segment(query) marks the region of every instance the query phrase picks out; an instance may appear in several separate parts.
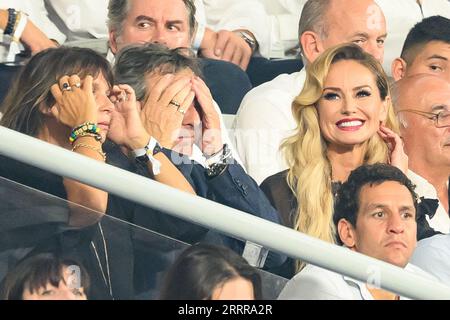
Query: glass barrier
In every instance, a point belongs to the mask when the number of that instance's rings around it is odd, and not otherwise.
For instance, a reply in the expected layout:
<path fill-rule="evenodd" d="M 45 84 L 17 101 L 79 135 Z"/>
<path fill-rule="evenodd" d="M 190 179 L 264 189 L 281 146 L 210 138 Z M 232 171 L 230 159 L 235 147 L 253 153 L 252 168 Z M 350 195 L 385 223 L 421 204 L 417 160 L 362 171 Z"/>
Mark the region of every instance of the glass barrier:
<path fill-rule="evenodd" d="M 70 270 L 72 279 L 81 279 L 77 275 L 83 275 L 86 269 L 89 280 L 88 299 L 158 299 L 160 287 L 165 273 L 181 251 L 187 248 L 189 244 L 151 230 L 132 224 L 111 216 L 106 216 L 50 195 L 0 177 L 0 279 L 5 289 L 5 276 L 16 281 L 21 280 L 17 270 L 19 261 L 31 261 L 52 254 L 63 257 L 74 263 Z M 285 284 L 287 280 L 272 274 L 259 270 L 262 279 L 264 299 L 275 299 Z M 154 213 L 153 220 L 158 215 Z M 81 280 L 78 285 L 85 283 Z"/>

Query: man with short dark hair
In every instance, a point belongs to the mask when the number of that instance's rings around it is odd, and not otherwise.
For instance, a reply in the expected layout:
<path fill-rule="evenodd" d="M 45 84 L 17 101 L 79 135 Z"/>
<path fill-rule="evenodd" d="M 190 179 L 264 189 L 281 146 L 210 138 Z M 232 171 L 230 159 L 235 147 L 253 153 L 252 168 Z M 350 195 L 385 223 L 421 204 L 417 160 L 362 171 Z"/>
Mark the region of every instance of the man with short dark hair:
<path fill-rule="evenodd" d="M 334 219 L 338 242 L 342 244 L 349 249 L 423 275 L 428 275 L 418 268 L 408 264 L 410 258 L 416 246 L 416 232 L 417 228 L 416 219 L 417 197 L 414 191 L 414 186 L 411 182 L 398 168 L 385 164 L 363 165 L 353 171 L 346 182 L 341 186 L 336 197 Z M 364 283 L 328 270 L 311 265 L 307 265 L 303 270 L 290 280 L 280 295 L 279 299 L 310 299 L 385 300 L 392 300 L 400 298 L 392 293 L 376 288 L 369 287 Z"/>
<path fill-rule="evenodd" d="M 179 47 L 191 48 L 197 25 L 195 18 L 196 7 L 193 0 L 110 0 L 108 8 L 108 22 L 111 51 L 115 54 L 124 47 L 131 44 L 151 42 L 163 44 L 172 49 Z M 245 94 L 251 87 L 248 77 L 240 67 L 228 62 L 211 59 L 202 59 L 202 70 L 208 86 L 212 92 L 223 113 L 234 114 L 239 106 L 240 102 Z"/>
<path fill-rule="evenodd" d="M 402 50 L 401 56 L 393 61 L 392 66 L 392 75 L 396 81 L 403 78 L 414 75 L 424 73 L 435 75 L 450 81 L 450 19 L 440 16 L 434 16 L 424 19 L 418 23 L 409 31 Z"/>

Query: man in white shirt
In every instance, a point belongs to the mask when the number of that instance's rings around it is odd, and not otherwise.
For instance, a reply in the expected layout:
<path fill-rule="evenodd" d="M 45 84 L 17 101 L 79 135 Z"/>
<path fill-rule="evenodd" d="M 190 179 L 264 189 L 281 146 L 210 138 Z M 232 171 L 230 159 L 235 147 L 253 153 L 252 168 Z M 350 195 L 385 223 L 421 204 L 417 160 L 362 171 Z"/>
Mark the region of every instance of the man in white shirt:
<path fill-rule="evenodd" d="M 437 231 L 444 233 L 450 233 L 448 182 L 450 170 L 450 83 L 441 77 L 425 74 L 419 74 L 408 77 L 396 82 L 395 89 L 393 96 L 395 108 L 400 124 L 400 131 L 404 144 L 404 148 L 409 160 L 409 177 L 417 186 L 417 193 L 424 198 L 439 199 L 439 207 L 432 218 L 427 217 L 430 226 Z"/>
<path fill-rule="evenodd" d="M 417 266 L 436 277 L 444 284 L 450 286 L 450 237 L 449 233 L 444 235 L 436 235 L 432 237 L 424 239 L 418 242 L 417 247 L 411 259 L 411 263 Z"/>
<path fill-rule="evenodd" d="M 422 275 L 426 273 L 408 263 L 416 245 L 416 234 L 417 228 L 416 219 L 417 197 L 414 191 L 414 186 L 411 182 L 398 168 L 385 164 L 363 165 L 352 172 L 347 181 L 341 187 L 338 192 L 335 204 L 334 222 L 338 236 L 338 243 L 352 250 Z M 380 289 L 381 279 L 377 277 L 376 270 L 368 270 L 367 284 L 313 265 L 308 265 L 286 284 L 278 299 L 321 299 L 372 300 L 393 300 L 399 298 L 396 294 Z"/>
<path fill-rule="evenodd" d="M 269 176 L 287 168 L 284 158 L 279 151 L 280 146 L 283 140 L 293 133 L 296 124 L 291 111 L 291 104 L 295 97 L 301 92 L 305 79 L 306 74 L 304 70 L 291 74 L 283 74 L 271 81 L 251 90 L 245 97 L 238 112 L 235 123 L 236 146 L 249 174 L 259 183 Z M 306 2 L 301 15 L 299 29 L 299 38 L 303 56 L 306 63 L 311 62 L 326 49 L 335 45 L 347 42 L 354 42 L 382 62 L 384 49 L 383 43 L 386 36 L 386 26 L 383 14 L 377 5 L 371 0 L 311 0 Z"/>

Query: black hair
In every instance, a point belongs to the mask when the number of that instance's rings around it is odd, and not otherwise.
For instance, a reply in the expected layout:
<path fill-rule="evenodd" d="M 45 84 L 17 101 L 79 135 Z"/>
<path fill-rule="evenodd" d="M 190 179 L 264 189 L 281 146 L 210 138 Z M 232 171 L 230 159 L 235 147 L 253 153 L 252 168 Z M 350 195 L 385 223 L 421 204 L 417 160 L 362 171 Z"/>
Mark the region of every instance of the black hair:
<path fill-rule="evenodd" d="M 76 260 L 69 258 L 65 258 L 52 253 L 41 253 L 36 255 L 26 258 L 20 262 L 10 271 L 2 282 L 0 290 L 0 299 L 5 300 L 22 300 L 24 291 L 28 290 L 32 293 L 36 292 L 41 288 L 45 288 L 48 283 L 55 287 L 59 286 L 60 280 L 65 283 L 64 272 L 64 268 L 73 266 L 77 267 L 80 272 L 79 279 L 75 279 L 84 290 L 87 296 L 90 284 L 89 275 L 83 266 Z"/>
<path fill-rule="evenodd" d="M 396 167 L 386 164 L 379 163 L 371 165 L 364 165 L 352 171 L 347 181 L 339 188 L 335 201 L 333 220 L 336 230 L 340 220 L 344 219 L 351 223 L 355 228 L 359 209 L 360 191 L 366 185 L 372 186 L 380 184 L 387 181 L 395 181 L 406 187 L 411 194 L 416 212 L 418 207 L 417 199 L 417 195 L 414 190 L 415 186 L 401 170 Z M 343 244 L 338 234 L 336 237 L 337 242 L 341 245 Z"/>
<path fill-rule="evenodd" d="M 403 59 L 409 64 L 413 62 L 419 51 L 421 49 L 431 41 L 441 41 L 450 45 L 450 19 L 440 16 L 432 16 L 422 20 L 422 21 L 416 24 L 409 32 L 403 46 L 401 57 Z"/>
<path fill-rule="evenodd" d="M 167 300 L 210 300 L 214 289 L 228 281 L 236 278 L 241 277 L 249 281 L 253 284 L 254 298 L 257 300 L 262 299 L 261 278 L 256 269 L 248 264 L 245 259 L 233 251 L 224 247 L 208 244 L 196 244 L 184 251 L 177 259 L 171 267 L 166 275 L 162 288 L 160 299 Z"/>

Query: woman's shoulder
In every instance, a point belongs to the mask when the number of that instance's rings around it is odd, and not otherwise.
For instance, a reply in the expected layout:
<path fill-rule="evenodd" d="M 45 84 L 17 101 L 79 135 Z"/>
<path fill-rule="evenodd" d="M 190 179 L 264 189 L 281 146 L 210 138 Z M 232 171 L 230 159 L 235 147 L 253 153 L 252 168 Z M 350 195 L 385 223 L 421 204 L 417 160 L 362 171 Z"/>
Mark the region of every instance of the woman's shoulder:
<path fill-rule="evenodd" d="M 268 189 L 275 187 L 285 187 L 289 188 L 287 181 L 287 175 L 289 170 L 284 170 L 266 178 L 261 184 L 261 188 L 270 188 Z"/>

